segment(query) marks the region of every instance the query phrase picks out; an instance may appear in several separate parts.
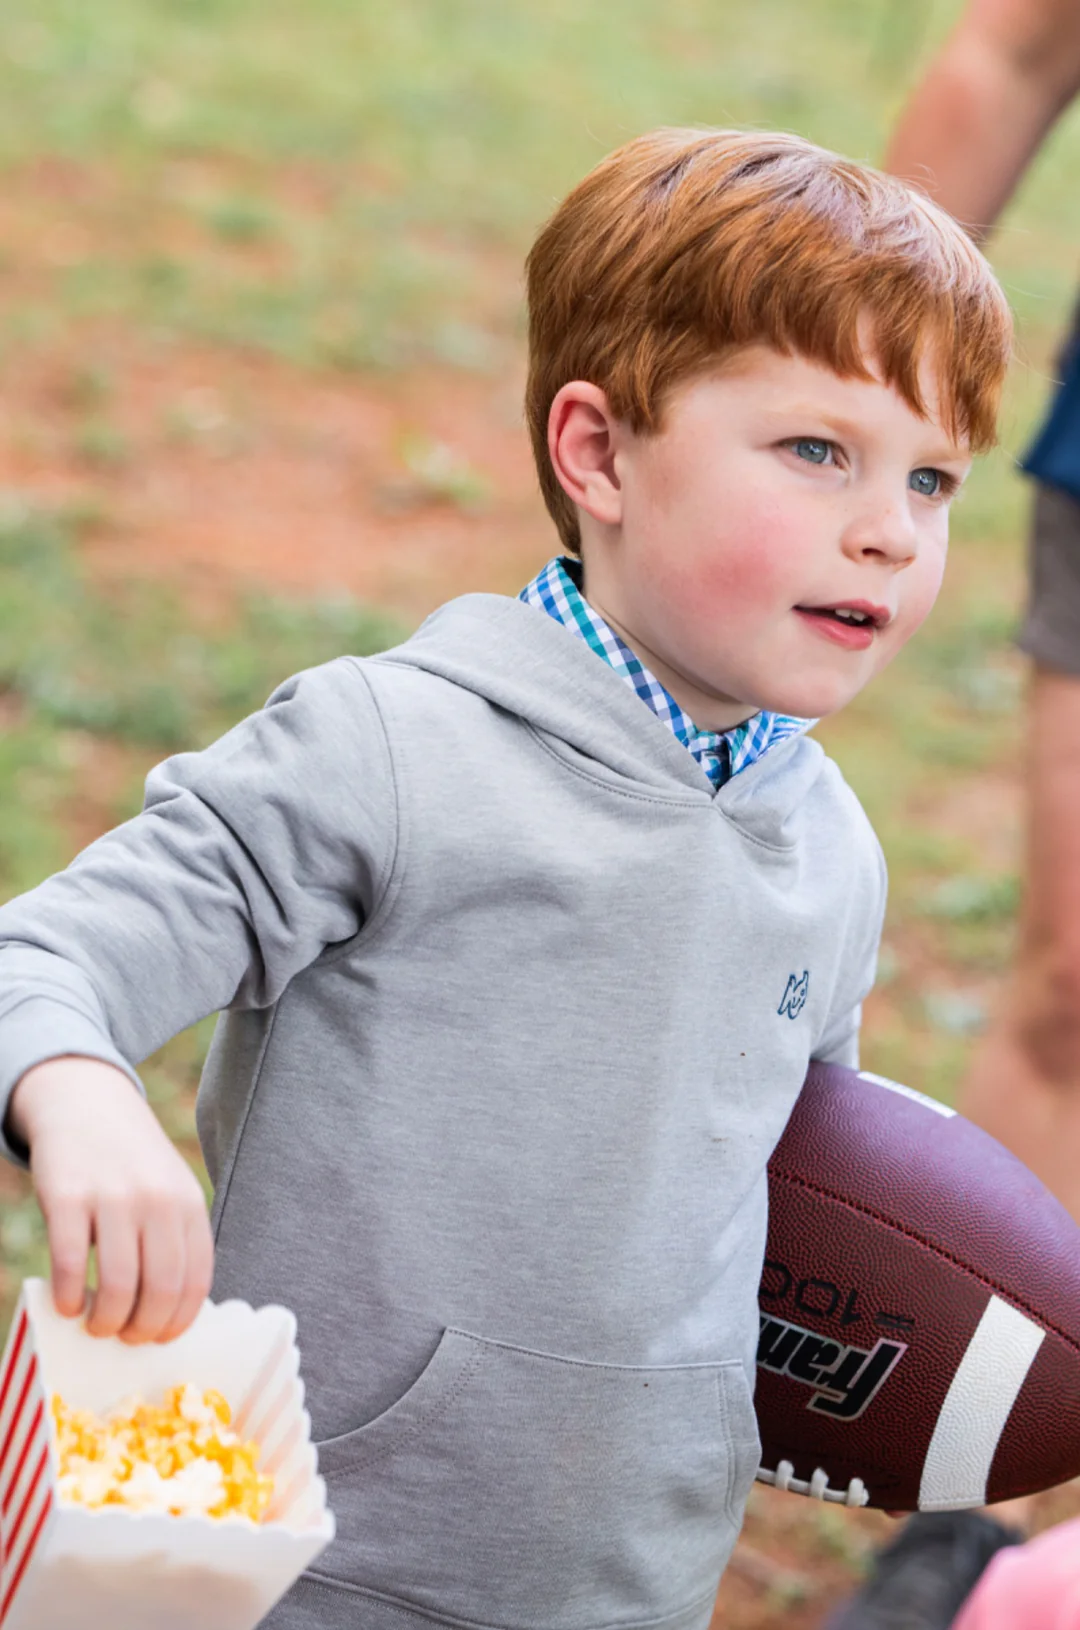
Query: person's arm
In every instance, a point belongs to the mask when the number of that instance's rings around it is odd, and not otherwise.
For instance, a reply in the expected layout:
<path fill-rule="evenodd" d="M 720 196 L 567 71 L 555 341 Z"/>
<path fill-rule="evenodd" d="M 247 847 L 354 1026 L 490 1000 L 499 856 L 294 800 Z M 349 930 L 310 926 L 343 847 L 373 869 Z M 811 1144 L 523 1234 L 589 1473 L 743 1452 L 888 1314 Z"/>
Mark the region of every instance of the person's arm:
<path fill-rule="evenodd" d="M 134 1065 L 176 1032 L 222 1007 L 266 1007 L 326 948 L 358 933 L 386 884 L 396 844 L 396 812 L 386 739 L 368 684 L 355 663 L 346 659 L 292 679 L 256 714 L 202 753 L 180 755 L 150 773 L 145 812 L 95 843 L 66 870 L 0 909 L 0 1109 L 10 1154 L 27 1153 L 47 1225 L 58 1307 L 73 1314 L 82 1306 L 89 1245 L 97 1246 L 99 1288 L 89 1325 L 93 1333 L 162 1340 L 191 1320 L 208 1288 L 211 1252 L 202 1194 L 140 1095 Z"/>
<path fill-rule="evenodd" d="M 959 23 L 902 114 L 885 155 L 884 168 L 921 186 L 977 237 L 986 236 L 1053 123 L 1080 88 L 1080 4 L 1075 0 L 971 0 Z"/>

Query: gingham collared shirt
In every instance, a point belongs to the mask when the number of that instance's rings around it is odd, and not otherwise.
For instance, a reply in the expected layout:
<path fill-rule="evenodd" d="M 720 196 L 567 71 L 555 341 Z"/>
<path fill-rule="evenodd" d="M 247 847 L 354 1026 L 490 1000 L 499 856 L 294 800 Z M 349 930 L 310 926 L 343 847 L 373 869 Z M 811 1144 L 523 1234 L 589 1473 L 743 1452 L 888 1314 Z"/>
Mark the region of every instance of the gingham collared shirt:
<path fill-rule="evenodd" d="M 572 557 L 555 557 L 521 592 L 518 599 L 547 613 L 571 632 L 582 638 L 634 691 L 694 756 L 715 788 L 720 787 L 778 743 L 809 729 L 816 721 L 762 711 L 727 732 L 699 730 L 669 692 L 585 600 L 575 578 L 581 567 Z"/>

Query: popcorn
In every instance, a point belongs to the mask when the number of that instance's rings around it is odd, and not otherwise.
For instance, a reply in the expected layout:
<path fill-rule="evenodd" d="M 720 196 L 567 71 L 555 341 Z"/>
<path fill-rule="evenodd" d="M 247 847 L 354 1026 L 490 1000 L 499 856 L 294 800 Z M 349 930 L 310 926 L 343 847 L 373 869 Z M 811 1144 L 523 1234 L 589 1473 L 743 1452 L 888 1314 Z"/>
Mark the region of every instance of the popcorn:
<path fill-rule="evenodd" d="M 182 1516 L 196 1513 L 218 1518 L 242 1517 L 257 1523 L 264 1518 L 273 1494 L 274 1478 L 257 1471 L 258 1445 L 242 1441 L 231 1428 L 231 1411 L 225 1398 L 212 1388 L 201 1392 L 189 1382 L 169 1388 L 162 1405 L 149 1405 L 137 1397 L 125 1400 L 102 1418 L 91 1411 L 70 1409 L 57 1393 L 51 1398 L 59 1462 L 58 1491 L 61 1499 L 95 1509 L 110 1506 Z"/>
<path fill-rule="evenodd" d="M 159 1630 L 191 1624 L 202 1630 L 253 1630 L 333 1538 L 334 1528 L 305 1410 L 294 1315 L 280 1305 L 253 1309 L 242 1301 L 206 1302 L 191 1326 L 172 1342 L 135 1344 L 89 1336 L 84 1321 L 60 1317 L 46 1281 L 25 1281 L 0 1364 L 0 1622 L 3 1630 Z"/>

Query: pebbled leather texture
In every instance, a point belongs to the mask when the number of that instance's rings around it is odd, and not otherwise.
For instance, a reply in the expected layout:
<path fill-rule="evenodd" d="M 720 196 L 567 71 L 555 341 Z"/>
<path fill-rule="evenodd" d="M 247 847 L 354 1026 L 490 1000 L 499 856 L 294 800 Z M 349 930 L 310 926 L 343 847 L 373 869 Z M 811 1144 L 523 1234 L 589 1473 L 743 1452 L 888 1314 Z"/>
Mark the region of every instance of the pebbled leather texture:
<path fill-rule="evenodd" d="M 823 1467 L 832 1489 L 843 1490 L 854 1477 L 866 1483 L 870 1505 L 916 1510 L 928 1451 L 949 1390 L 950 1440 L 962 1458 L 967 1435 L 987 1439 L 986 1418 L 997 1407 L 1006 1424 L 974 1453 L 987 1456 L 980 1497 L 993 1501 L 1044 1488 L 1080 1474 L 1080 1229 L 1034 1175 L 996 1141 L 959 1115 L 945 1115 L 929 1103 L 837 1066 L 813 1064 L 790 1122 L 769 1164 L 770 1225 L 760 1300 L 763 1328 L 755 1399 L 766 1469 L 788 1460 L 801 1480 Z M 986 1318 L 995 1297 L 1036 1328 L 1019 1362 L 1002 1348 L 1000 1366 L 993 1345 L 997 1325 L 1023 1322 Z M 952 1386 L 983 1320 L 979 1356 Z M 955 1503 L 982 1503 L 965 1493 Z"/>

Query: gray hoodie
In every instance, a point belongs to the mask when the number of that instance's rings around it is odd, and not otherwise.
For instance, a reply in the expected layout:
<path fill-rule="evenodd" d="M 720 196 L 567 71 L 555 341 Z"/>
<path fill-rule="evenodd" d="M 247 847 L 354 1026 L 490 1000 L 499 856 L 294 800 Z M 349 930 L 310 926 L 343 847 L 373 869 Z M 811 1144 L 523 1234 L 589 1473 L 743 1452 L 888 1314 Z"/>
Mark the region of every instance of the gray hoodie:
<path fill-rule="evenodd" d="M 704 1630 L 758 1460 L 752 1393 L 768 1161 L 813 1056 L 855 1064 L 859 1005 L 871 982 L 885 894 L 881 852 L 858 803 L 814 740 L 786 740 L 715 793 L 691 754 L 588 647 L 528 605 L 478 594 L 445 605 L 401 648 L 372 659 L 344 658 L 288 680 L 264 708 L 203 753 L 178 755 L 150 774 L 145 812 L 87 849 L 68 870 L 0 909 L 0 1102 L 30 1064 L 66 1052 L 108 1059 L 127 1071 L 183 1026 L 223 1008 L 199 1094 L 198 1126 L 216 1193 L 216 1296 L 285 1303 L 297 1313 L 308 1404 L 339 1531 L 335 1543 L 267 1621 L 276 1630 L 430 1630 L 431 1624 L 529 1630 L 659 1626 Z"/>

